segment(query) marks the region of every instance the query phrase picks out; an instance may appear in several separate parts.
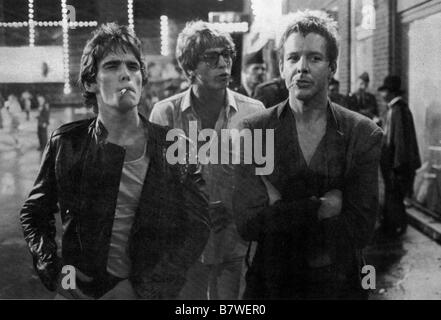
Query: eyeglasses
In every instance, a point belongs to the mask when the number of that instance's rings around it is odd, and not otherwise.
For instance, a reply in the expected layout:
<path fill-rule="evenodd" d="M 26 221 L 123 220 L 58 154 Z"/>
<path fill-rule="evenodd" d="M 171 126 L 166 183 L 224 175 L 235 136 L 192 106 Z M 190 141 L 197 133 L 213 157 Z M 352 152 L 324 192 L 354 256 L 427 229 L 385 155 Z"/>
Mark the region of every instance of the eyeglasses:
<path fill-rule="evenodd" d="M 227 64 L 230 65 L 235 57 L 235 51 L 229 48 L 227 48 L 219 52 L 214 51 L 205 53 L 200 56 L 201 61 L 205 62 L 208 66 L 212 68 L 216 68 L 218 65 L 220 56 L 222 56 Z"/>

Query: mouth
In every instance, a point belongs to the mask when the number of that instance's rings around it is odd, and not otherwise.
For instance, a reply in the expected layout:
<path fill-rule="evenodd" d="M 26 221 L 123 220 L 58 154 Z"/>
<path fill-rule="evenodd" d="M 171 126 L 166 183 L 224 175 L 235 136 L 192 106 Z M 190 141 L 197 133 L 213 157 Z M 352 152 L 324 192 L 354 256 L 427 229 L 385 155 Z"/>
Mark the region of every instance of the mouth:
<path fill-rule="evenodd" d="M 121 96 L 122 96 L 128 92 L 134 92 L 134 90 L 130 88 L 124 88 L 118 91 L 120 95 Z"/>
<path fill-rule="evenodd" d="M 312 82 L 307 80 L 301 79 L 297 79 L 299 80 L 294 80 L 294 83 L 297 87 L 302 88 L 308 87 L 312 85 Z"/>
<path fill-rule="evenodd" d="M 219 75 L 216 77 L 222 80 L 228 79 L 230 78 L 230 74 L 226 73 L 224 73 Z"/>

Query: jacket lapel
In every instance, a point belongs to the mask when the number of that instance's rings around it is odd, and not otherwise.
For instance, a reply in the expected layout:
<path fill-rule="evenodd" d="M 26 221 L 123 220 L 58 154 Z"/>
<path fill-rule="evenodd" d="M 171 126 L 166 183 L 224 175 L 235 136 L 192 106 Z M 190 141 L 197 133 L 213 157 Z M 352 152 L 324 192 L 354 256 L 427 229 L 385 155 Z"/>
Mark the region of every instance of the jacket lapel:
<path fill-rule="evenodd" d="M 327 175 L 327 186 L 337 187 L 341 183 L 340 178 L 346 174 L 347 163 L 348 159 L 346 153 L 347 152 L 345 135 L 341 127 L 342 121 L 342 116 L 334 104 L 329 101 L 328 112 L 328 120 L 326 136 L 326 149 L 325 153 L 326 157 Z"/>
<path fill-rule="evenodd" d="M 293 123 L 294 119 L 290 113 L 288 100 L 284 101 L 277 108 L 277 118 L 274 119 L 275 123 L 272 127 L 274 128 L 275 150 L 275 167 L 274 174 L 269 177 L 270 182 L 277 185 L 290 176 L 294 169 L 295 157 L 294 142 L 293 129 L 294 131 Z"/>

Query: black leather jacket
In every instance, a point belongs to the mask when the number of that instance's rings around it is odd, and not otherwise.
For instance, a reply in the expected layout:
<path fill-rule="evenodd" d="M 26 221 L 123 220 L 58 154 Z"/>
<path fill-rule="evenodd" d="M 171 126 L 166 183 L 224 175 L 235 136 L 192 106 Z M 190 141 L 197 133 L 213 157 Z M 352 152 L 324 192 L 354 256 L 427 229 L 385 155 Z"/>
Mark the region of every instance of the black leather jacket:
<path fill-rule="evenodd" d="M 73 265 L 89 276 L 94 278 L 91 294 L 95 297 L 102 295 L 102 280 L 108 276 L 106 269 L 110 239 L 125 152 L 124 148 L 106 141 L 107 131 L 97 119 L 88 119 L 67 124 L 54 131 L 43 155 L 41 167 L 33 188 L 20 213 L 20 218 L 25 237 L 32 255 L 35 269 L 48 290 L 56 290 L 56 280 L 62 265 Z M 169 164 L 166 159 L 166 151 L 171 142 L 166 141 L 167 129 L 151 123 L 142 118 L 147 139 L 147 151 L 150 161 L 138 208 L 129 238 L 129 254 L 132 266 L 130 280 L 140 298 L 157 299 L 172 299 L 176 297 L 184 283 L 187 269 L 195 262 L 202 252 L 209 235 L 208 206 L 207 197 L 199 191 L 203 181 L 197 167 L 191 169 L 187 166 Z M 63 226 L 62 245 L 62 258 L 58 258 L 55 237 L 55 214 L 59 209 Z"/>

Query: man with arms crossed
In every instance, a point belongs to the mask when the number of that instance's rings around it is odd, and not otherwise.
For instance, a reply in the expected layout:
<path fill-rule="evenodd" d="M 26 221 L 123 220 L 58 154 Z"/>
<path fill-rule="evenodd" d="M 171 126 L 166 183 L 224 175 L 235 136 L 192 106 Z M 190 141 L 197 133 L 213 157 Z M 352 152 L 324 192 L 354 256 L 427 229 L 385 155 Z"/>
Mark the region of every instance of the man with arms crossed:
<path fill-rule="evenodd" d="M 274 130 L 275 169 L 272 174 L 265 177 L 256 176 L 254 166 L 245 164 L 235 167 L 236 189 L 233 200 L 234 215 L 237 219 L 238 230 L 244 239 L 257 242 L 257 248 L 250 268 L 247 273 L 245 299 L 366 299 L 366 292 L 361 288 L 360 271 L 362 264 L 362 250 L 368 242 L 373 232 L 378 206 L 378 170 L 382 132 L 371 120 L 330 102 L 328 98 L 328 85 L 337 68 L 338 48 L 336 23 L 323 12 L 306 11 L 297 13 L 291 20 L 282 37 L 280 51 L 280 72 L 289 90 L 289 99 L 276 106 L 248 117 L 243 122 L 243 127 L 253 129 Z"/>
<path fill-rule="evenodd" d="M 147 80 L 144 64 L 141 58 L 141 43 L 130 28 L 113 24 L 106 24 L 97 29 L 86 45 L 81 59 L 80 82 L 85 92 L 86 105 L 93 107 L 97 114 L 96 118 L 69 123 L 54 131 L 44 151 L 41 168 L 34 186 L 21 211 L 20 217 L 25 237 L 32 255 L 35 268 L 43 283 L 49 290 L 56 291 L 64 298 L 145 299 L 174 299 L 185 282 L 185 273 L 199 256 L 209 235 L 207 203 L 206 199 L 199 191 L 198 183 L 202 181 L 197 174 L 168 164 L 164 156 L 168 145 L 165 139 L 166 129 L 150 123 L 139 115 L 137 110 L 143 85 Z M 63 288 L 61 269 L 63 265 L 74 266 L 76 276 L 76 288 Z M 63 227 L 61 259 L 57 254 L 54 213 L 59 205 Z"/>

